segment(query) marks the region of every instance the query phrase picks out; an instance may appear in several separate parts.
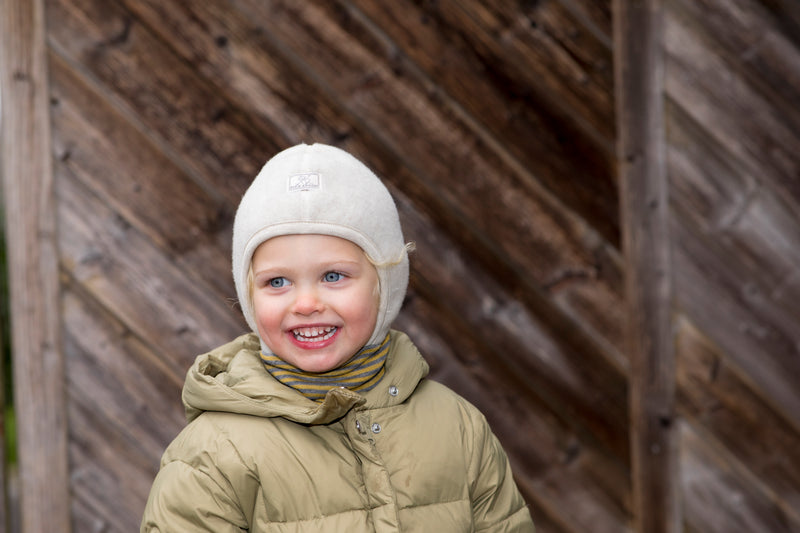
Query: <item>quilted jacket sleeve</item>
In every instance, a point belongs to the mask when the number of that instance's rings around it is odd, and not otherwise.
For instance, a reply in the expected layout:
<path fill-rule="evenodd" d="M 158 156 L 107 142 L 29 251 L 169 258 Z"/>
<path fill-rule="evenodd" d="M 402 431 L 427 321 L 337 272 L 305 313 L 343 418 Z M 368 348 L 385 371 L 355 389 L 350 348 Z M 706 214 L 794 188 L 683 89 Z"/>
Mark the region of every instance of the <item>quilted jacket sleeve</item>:
<path fill-rule="evenodd" d="M 198 420 L 188 426 L 167 449 L 161 463 L 161 468 L 153 483 L 140 526 L 140 532 L 202 532 L 229 533 L 247 531 L 258 483 L 229 442 L 218 434 L 213 438 L 209 434 L 219 428 L 209 427 Z"/>
<path fill-rule="evenodd" d="M 166 465 L 158 474 L 150 493 L 141 526 L 140 532 L 166 532 L 197 531 L 225 533 L 247 531 L 247 525 L 237 504 L 213 478 L 185 463 L 173 462 Z M 186 498 L 187 494 L 202 495 L 197 499 Z"/>
<path fill-rule="evenodd" d="M 478 414 L 473 418 L 474 446 L 471 468 L 471 495 L 474 523 L 477 532 L 494 533 L 533 533 L 535 529 L 529 510 L 515 483 L 507 456 L 501 445 L 489 427 L 483 415 Z"/>

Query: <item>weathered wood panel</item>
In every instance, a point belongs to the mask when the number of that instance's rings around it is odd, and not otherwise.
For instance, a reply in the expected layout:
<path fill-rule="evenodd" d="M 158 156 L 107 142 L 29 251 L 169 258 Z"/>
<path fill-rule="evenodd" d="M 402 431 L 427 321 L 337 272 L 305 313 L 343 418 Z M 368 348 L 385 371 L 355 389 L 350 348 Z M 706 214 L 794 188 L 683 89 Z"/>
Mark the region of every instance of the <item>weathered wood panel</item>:
<path fill-rule="evenodd" d="M 78 531 L 96 531 L 113 530 L 118 522 L 135 525 L 141 516 L 141 500 L 146 499 L 150 484 L 147 479 L 155 475 L 153 457 L 158 457 L 163 449 L 163 441 L 174 435 L 174 425 L 182 423 L 183 413 L 174 393 L 176 380 L 163 367 L 158 355 L 152 353 L 119 324 L 108 324 L 108 314 L 103 308 L 87 309 L 91 300 L 66 291 L 64 299 L 68 320 L 66 327 L 65 350 L 68 363 L 71 485 L 73 502 L 73 530 Z M 83 506 L 93 510 L 85 514 L 78 511 Z M 117 503 L 112 507 L 107 504 L 112 501 Z"/>
<path fill-rule="evenodd" d="M 800 204 L 798 200 L 800 172 L 800 68 L 800 51 L 792 17 L 797 11 L 784 2 L 734 1 L 679 1 L 667 3 L 665 49 L 668 57 L 666 82 L 667 158 L 670 178 L 677 303 L 682 316 L 677 320 L 679 413 L 686 419 L 682 427 L 682 498 L 687 529 L 701 531 L 799 531 L 800 463 L 795 455 L 800 447 L 799 390 L 800 377 L 800 336 L 798 332 L 800 285 Z"/>
<path fill-rule="evenodd" d="M 692 502 L 693 491 L 721 492 L 713 496 L 732 503 L 725 506 L 726 514 L 735 502 L 739 513 L 757 516 L 762 525 L 749 530 L 778 531 L 795 531 L 800 529 L 800 495 L 797 489 L 800 484 L 800 471 L 797 466 L 800 462 L 800 431 L 763 400 L 759 391 L 738 368 L 727 361 L 724 354 L 688 322 L 680 321 L 678 337 L 678 385 L 680 389 L 679 410 L 689 423 L 685 430 L 704 432 L 703 436 L 692 435 L 693 440 L 702 439 L 723 450 L 716 451 L 718 463 L 735 465 L 726 475 L 735 481 L 738 492 L 723 494 L 731 488 L 724 486 L 702 488 L 695 477 L 683 478 L 687 489 L 684 499 L 691 521 L 716 520 L 700 507 L 700 502 Z M 776 530 L 769 524 L 779 518 L 784 527 Z M 703 462 L 700 457 L 687 457 L 688 462 Z M 693 449 L 698 444 L 690 444 L 688 449 Z"/>
<path fill-rule="evenodd" d="M 685 516 L 694 531 L 740 531 L 797 532 L 800 524 L 764 492 L 753 491 L 752 484 L 758 482 L 750 477 L 747 468 L 732 461 L 726 456 L 725 449 L 716 447 L 714 440 L 693 432 L 691 426 L 682 426 L 682 447 L 685 452 L 681 470 L 683 479 Z"/>
<path fill-rule="evenodd" d="M 730 301 L 729 314 L 740 317 L 736 328 L 724 320 L 717 320 L 719 325 L 703 324 L 713 332 L 713 336 L 777 404 L 784 406 L 788 415 L 797 419 L 798 394 L 791 378 L 798 375 L 794 300 L 798 285 L 793 280 L 798 272 L 797 187 L 794 183 L 799 175 L 800 157 L 796 149 L 800 119 L 795 108 L 772 107 L 776 93 L 760 91 L 758 86 L 771 76 L 759 76 L 759 81 L 741 75 L 725 62 L 752 60 L 746 40 L 740 41 L 737 56 L 709 51 L 711 36 L 689 32 L 680 18 L 669 25 L 674 36 L 670 41 L 686 49 L 673 51 L 671 95 L 680 100 L 673 113 L 675 180 L 680 186 L 675 208 L 681 210 L 677 218 L 692 236 L 681 243 L 701 242 L 686 254 L 685 261 L 701 271 L 713 270 L 715 278 L 709 280 Z M 773 81 L 791 58 L 770 57 L 774 64 Z M 798 84 L 780 83 L 781 89 L 800 102 Z M 695 83 L 704 80 L 694 99 L 681 98 L 691 83 Z M 746 356 L 743 347 L 765 353 L 756 362 Z M 701 51 L 707 65 L 688 62 Z M 687 297 L 686 305 L 699 305 L 695 300 Z M 768 62 L 764 58 L 760 63 L 765 68 Z"/>
<path fill-rule="evenodd" d="M 48 4 L 49 40 L 51 46 L 75 68 L 101 85 L 132 123 L 139 126 L 167 156 L 174 156 L 190 178 L 198 181 L 200 185 L 213 188 L 227 203 L 235 205 L 267 155 L 277 149 L 277 144 L 263 144 L 275 135 L 258 130 L 242 110 L 231 107 L 217 90 L 206 83 L 198 71 L 172 54 L 164 42 L 158 40 L 126 10 L 116 3 L 87 0 L 61 2 L 50 0 Z M 261 146 L 259 150 L 247 150 L 254 146 Z"/>
<path fill-rule="evenodd" d="M 579 129 L 588 119 L 580 115 L 586 109 L 575 109 L 547 89 L 562 82 L 549 79 L 563 74 L 563 66 L 555 70 L 540 60 L 543 56 L 556 63 L 566 53 L 574 54 L 571 60 L 581 82 L 569 84 L 592 92 L 587 104 L 595 111 L 608 112 L 610 106 L 602 101 L 610 96 L 611 54 L 608 38 L 582 29 L 566 5 L 550 1 L 534 8 L 519 10 L 516 6 L 494 7 L 496 17 L 515 20 L 503 24 L 495 18 L 474 16 L 480 8 L 473 3 L 459 2 L 460 10 L 444 3 L 432 10 L 428 5 L 355 1 L 356 9 L 347 10 L 347 16 L 360 20 L 366 16 L 377 38 L 385 36 L 392 40 L 384 44 L 396 72 L 419 67 L 442 94 L 442 100 L 482 121 L 474 129 L 486 143 L 501 143 L 497 150 L 510 153 L 512 164 L 524 166 L 523 174 L 535 186 L 544 185 L 612 242 L 618 243 L 616 205 L 608 200 L 616 197 L 613 156 L 613 131 L 607 131 L 612 121 L 604 121 L 602 135 L 586 136 Z M 511 32 L 530 34 L 531 40 L 516 39 L 498 29 L 502 25 L 509 25 Z M 460 17 L 470 17 L 471 24 L 479 24 L 480 30 L 468 31 Z M 521 48 L 515 55 L 510 55 L 504 47 Z M 585 173 L 586 166 L 597 169 L 591 177 Z M 524 32 L 526 24 L 532 31 Z"/>
<path fill-rule="evenodd" d="M 638 3 L 615 2 L 615 43 L 617 54 L 615 68 L 618 139 L 618 157 L 620 168 L 622 239 L 626 260 L 626 297 L 628 312 L 628 349 L 631 370 L 629 377 L 632 494 L 636 532 L 678 532 L 682 525 L 678 491 L 678 441 L 674 422 L 675 400 L 675 357 L 672 339 L 672 274 L 668 188 L 665 159 L 663 110 L 664 76 L 663 23 L 664 3 L 660 0 L 652 0 Z"/>
<path fill-rule="evenodd" d="M 682 17 L 670 24 L 670 43 L 681 48 L 671 52 L 673 75 L 668 89 L 681 104 L 676 114 L 685 113 L 696 133 L 684 141 L 680 136 L 682 166 L 693 165 L 699 169 L 690 174 L 676 173 L 676 180 L 687 179 L 684 187 L 692 198 L 675 202 L 683 210 L 679 219 L 693 222 L 688 229 L 695 235 L 679 242 L 686 247 L 696 242 L 695 247 L 681 254 L 687 264 L 686 271 L 706 271 L 713 266 L 715 277 L 709 284 L 726 303 L 733 322 L 712 317 L 702 326 L 713 331 L 712 335 L 776 403 L 800 424 L 800 395 L 795 378 L 800 374 L 800 360 L 797 356 L 796 302 L 798 267 L 800 263 L 800 234 L 797 230 L 800 169 L 800 156 L 796 148 L 800 119 L 795 106 L 773 107 L 777 91 L 765 91 L 774 85 L 800 102 L 800 83 L 774 83 L 780 73 L 786 71 L 791 58 L 782 47 L 770 53 L 766 46 L 759 47 L 764 57 L 758 64 L 775 72 L 772 76 L 743 76 L 741 61 L 754 62 L 758 56 L 743 55 L 755 48 L 747 42 L 748 32 L 731 32 L 741 36 L 734 60 L 730 52 L 711 50 L 707 32 L 691 33 Z M 687 209 L 694 198 L 707 202 L 712 215 Z M 705 152 L 686 145 L 697 142 L 697 138 L 711 149 Z M 698 306 L 716 299 L 689 299 L 685 305 Z M 754 352 L 767 352 L 756 361 L 747 355 Z M 765 43 L 780 39 L 780 35 L 765 35 Z M 735 182 L 726 184 L 725 176 L 732 176 Z M 748 16 L 759 16 L 754 6 Z M 713 173 L 714 167 L 724 169 L 722 173 Z M 705 64 L 691 60 L 700 56 Z M 799 57 L 795 47 L 794 62 Z"/>
<path fill-rule="evenodd" d="M 0 173 L 2 177 L 6 238 L 15 388 L 14 395 L 18 423 L 17 432 L 20 481 L 19 488 L 22 527 L 27 531 L 69 532 L 69 508 L 66 417 L 64 411 L 65 390 L 60 328 L 57 239 L 55 222 L 53 180 L 50 163 L 51 142 L 47 100 L 48 87 L 43 2 L 35 1 L 6 1 L 0 4 L 0 95 L 2 99 L 2 116 L 0 120 Z"/>

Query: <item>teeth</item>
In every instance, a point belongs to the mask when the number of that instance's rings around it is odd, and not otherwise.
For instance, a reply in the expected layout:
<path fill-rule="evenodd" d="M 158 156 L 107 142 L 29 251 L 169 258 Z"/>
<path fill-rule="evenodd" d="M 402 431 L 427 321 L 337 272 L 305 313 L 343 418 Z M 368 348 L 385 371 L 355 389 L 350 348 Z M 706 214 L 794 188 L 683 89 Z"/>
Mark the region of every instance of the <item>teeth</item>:
<path fill-rule="evenodd" d="M 337 329 L 334 325 L 327 327 L 298 328 L 292 331 L 296 339 L 302 342 L 320 341 L 325 340 L 333 336 Z"/>

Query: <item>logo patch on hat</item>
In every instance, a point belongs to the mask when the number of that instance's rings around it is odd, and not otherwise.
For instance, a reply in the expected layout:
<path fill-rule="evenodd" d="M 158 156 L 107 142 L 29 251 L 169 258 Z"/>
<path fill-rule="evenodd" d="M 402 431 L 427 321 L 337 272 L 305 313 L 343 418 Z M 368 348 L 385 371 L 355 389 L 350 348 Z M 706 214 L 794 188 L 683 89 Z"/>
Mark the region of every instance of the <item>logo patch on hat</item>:
<path fill-rule="evenodd" d="M 318 173 L 305 173 L 301 174 L 296 174 L 289 177 L 288 188 L 288 192 L 295 192 L 317 190 L 321 188 L 321 175 Z"/>

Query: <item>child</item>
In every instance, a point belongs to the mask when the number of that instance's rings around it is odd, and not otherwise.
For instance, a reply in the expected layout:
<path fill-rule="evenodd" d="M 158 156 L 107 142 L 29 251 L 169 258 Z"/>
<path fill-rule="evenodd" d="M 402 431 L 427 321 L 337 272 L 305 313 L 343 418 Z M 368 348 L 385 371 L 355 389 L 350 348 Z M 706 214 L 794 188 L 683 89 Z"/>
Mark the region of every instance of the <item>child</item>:
<path fill-rule="evenodd" d="M 235 218 L 233 233 L 233 276 L 243 313 L 252 332 L 197 358 L 187 375 L 183 398 L 189 423 L 166 450 L 145 510 L 140 531 L 185 532 L 195 531 L 366 532 L 413 531 L 454 532 L 534 532 L 531 516 L 512 478 L 506 455 L 481 414 L 448 388 L 426 379 L 428 366 L 406 335 L 389 329 L 401 306 L 408 283 L 408 259 L 394 202 L 378 178 L 358 160 L 338 148 L 317 144 L 296 146 L 279 153 L 266 164 L 243 197 Z"/>

